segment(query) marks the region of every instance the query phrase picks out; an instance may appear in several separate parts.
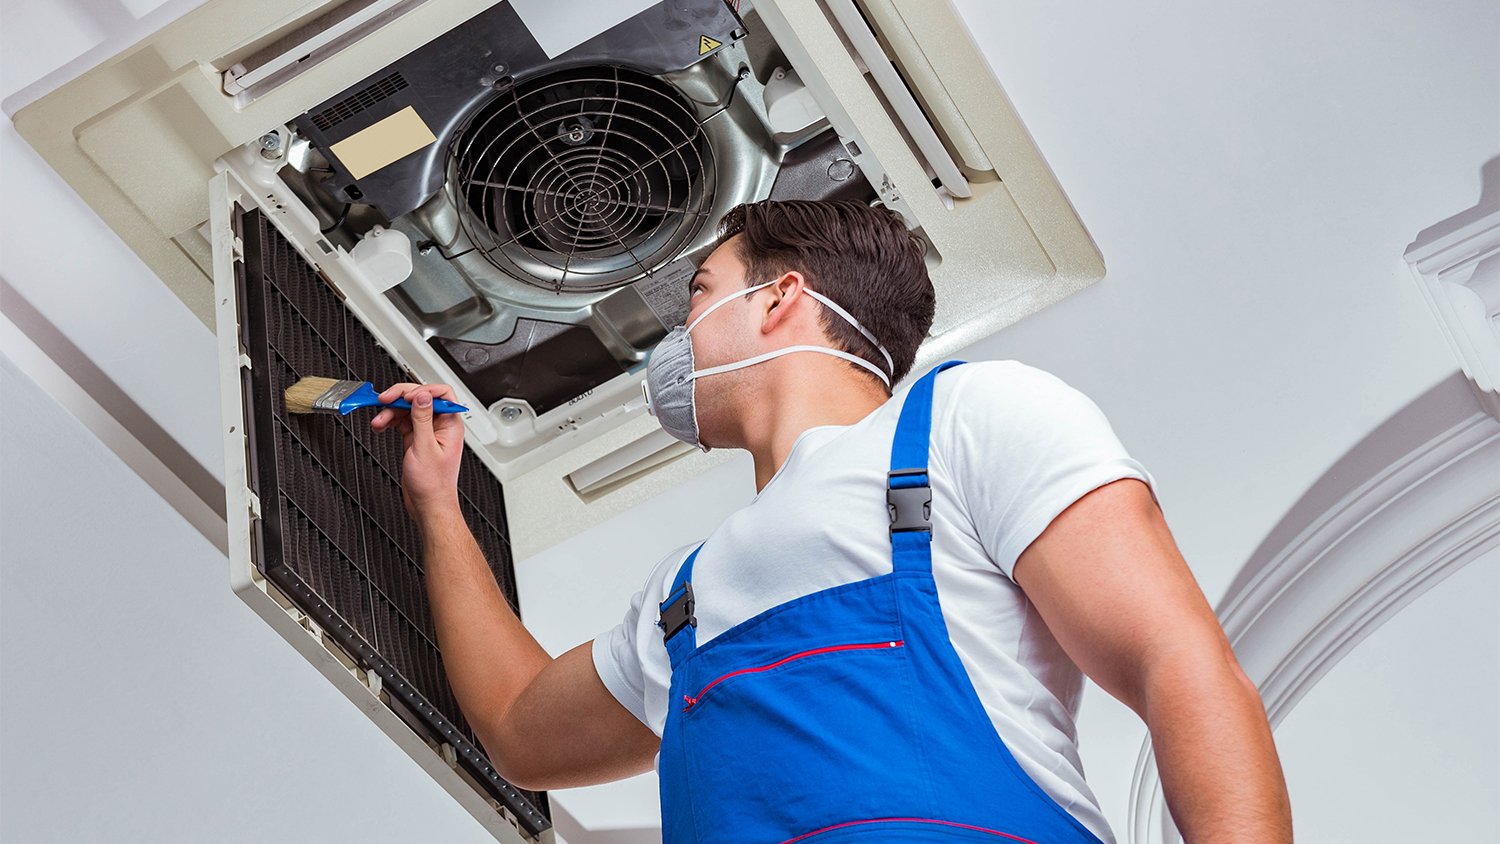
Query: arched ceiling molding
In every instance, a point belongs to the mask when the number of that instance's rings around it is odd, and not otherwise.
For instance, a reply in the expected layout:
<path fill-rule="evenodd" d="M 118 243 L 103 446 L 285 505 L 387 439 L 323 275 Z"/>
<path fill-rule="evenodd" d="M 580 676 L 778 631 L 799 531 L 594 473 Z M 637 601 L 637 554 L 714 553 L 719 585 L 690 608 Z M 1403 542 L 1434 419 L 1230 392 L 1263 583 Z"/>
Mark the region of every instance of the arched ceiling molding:
<path fill-rule="evenodd" d="M 1404 255 L 1461 369 L 1401 409 L 1348 452 L 1300 499 L 1261 545 L 1229 589 L 1217 612 L 1241 663 L 1260 691 L 1273 729 L 1343 656 L 1403 607 L 1445 577 L 1500 544 L 1500 321 L 1500 157 L 1481 167 L 1482 194 L 1476 206 L 1422 232 Z M 1131 844 L 1174 844 L 1181 839 L 1168 813 L 1148 738 L 1141 749 L 1132 786 L 1129 833 Z"/>
<path fill-rule="evenodd" d="M 1260 690 L 1273 729 L 1319 679 L 1368 634 L 1439 580 L 1500 544 L 1500 422 L 1484 409 L 1467 377 L 1457 372 L 1389 418 L 1341 459 L 1297 503 L 1252 557 L 1216 611 L 1243 667 Z M 1167 812 L 1149 740 L 1142 746 L 1132 786 L 1130 840 L 1136 844 L 1169 844 L 1180 840 Z"/>
<path fill-rule="evenodd" d="M 1500 417 L 1500 156 L 1487 162 L 1482 169 L 1482 195 L 1476 206 L 1422 232 L 1405 252 L 1405 259 L 1411 268 L 1421 292 L 1462 369 L 1479 390 L 1481 401 L 1492 414 Z"/>

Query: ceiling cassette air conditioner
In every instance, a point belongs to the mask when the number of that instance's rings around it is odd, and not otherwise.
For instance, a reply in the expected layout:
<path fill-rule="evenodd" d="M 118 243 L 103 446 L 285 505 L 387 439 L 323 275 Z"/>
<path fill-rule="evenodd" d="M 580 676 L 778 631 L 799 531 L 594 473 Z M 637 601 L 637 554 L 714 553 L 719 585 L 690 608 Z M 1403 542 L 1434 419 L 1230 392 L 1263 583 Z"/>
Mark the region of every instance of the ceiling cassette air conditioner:
<path fill-rule="evenodd" d="M 899 4 L 891 0 L 574 0 L 266 0 L 253 4 L 213 0 L 16 113 L 16 128 L 204 322 L 219 332 L 233 581 L 238 591 L 503 841 L 549 837 L 546 795 L 522 793 L 500 780 L 446 688 L 399 487 L 399 459 L 355 422 L 281 414 L 276 391 L 300 375 L 451 383 L 465 406 L 464 510 L 513 605 L 513 564 L 729 458 L 675 442 L 643 410 L 641 386 L 650 350 L 687 312 L 687 280 L 707 253 L 720 217 L 737 203 L 768 198 L 853 199 L 891 207 L 926 241 L 938 312 L 915 372 L 1102 278 L 1103 262 L 955 10 L 946 2 Z"/>

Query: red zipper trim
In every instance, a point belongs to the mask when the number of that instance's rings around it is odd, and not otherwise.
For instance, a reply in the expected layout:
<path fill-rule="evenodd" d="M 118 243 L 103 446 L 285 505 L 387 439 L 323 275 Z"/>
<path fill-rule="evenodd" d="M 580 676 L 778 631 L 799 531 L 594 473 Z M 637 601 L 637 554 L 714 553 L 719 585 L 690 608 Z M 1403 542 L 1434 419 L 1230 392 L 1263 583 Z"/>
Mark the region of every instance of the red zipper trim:
<path fill-rule="evenodd" d="M 1026 844 L 1037 844 L 1032 840 L 996 830 L 962 823 L 934 819 L 906 817 L 893 817 L 851 821 L 833 825 L 799 835 L 782 842 L 780 844 L 791 844 L 822 833 L 845 827 L 864 824 L 886 822 L 918 822 L 945 825 L 983 832 Z"/>
<path fill-rule="evenodd" d="M 824 647 L 801 652 L 783 658 L 775 662 L 764 665 L 736 670 L 725 674 L 715 679 L 702 689 L 697 696 L 684 695 L 685 704 L 682 711 L 690 710 L 709 689 L 728 678 L 742 674 L 769 670 L 793 660 L 822 653 L 846 650 L 887 648 L 904 646 L 904 640 L 896 640 L 882 642 L 849 644 Z"/>

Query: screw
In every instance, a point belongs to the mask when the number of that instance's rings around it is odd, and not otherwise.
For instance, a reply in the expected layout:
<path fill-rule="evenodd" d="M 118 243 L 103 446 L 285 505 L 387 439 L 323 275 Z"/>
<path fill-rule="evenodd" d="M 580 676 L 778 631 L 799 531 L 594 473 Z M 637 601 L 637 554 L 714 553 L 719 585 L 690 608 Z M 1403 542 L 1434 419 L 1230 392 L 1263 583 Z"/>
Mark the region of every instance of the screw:
<path fill-rule="evenodd" d="M 520 408 L 512 406 L 508 406 L 501 409 L 501 414 L 503 421 L 510 422 L 518 418 L 521 414 Z"/>
<path fill-rule="evenodd" d="M 270 160 L 275 160 L 281 158 L 282 154 L 282 141 L 280 135 L 275 132 L 264 134 L 259 140 L 259 144 L 261 148 L 260 153 L 263 158 Z"/>

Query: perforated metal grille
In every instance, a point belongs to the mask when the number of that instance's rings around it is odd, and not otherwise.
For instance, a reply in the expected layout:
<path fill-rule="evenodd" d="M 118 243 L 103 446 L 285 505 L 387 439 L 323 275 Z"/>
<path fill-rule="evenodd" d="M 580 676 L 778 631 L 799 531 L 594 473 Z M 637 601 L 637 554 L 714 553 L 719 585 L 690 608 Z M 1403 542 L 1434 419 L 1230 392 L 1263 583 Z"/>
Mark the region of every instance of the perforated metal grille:
<path fill-rule="evenodd" d="M 366 669 L 378 673 L 399 714 L 429 739 L 454 745 L 461 764 L 534 833 L 550 826 L 545 794 L 514 789 L 496 774 L 448 686 L 425 590 L 419 533 L 404 509 L 399 482 L 403 452 L 400 435 L 392 431 L 377 434 L 369 428 L 370 410 L 348 414 L 286 414 L 282 397 L 284 389 L 306 375 L 370 381 L 380 388 L 411 378 L 384 352 L 311 267 L 257 210 L 240 214 L 239 227 L 246 257 L 240 273 L 241 337 L 254 366 L 245 372 L 252 483 L 261 502 L 256 563 L 259 569 Z M 464 451 L 459 478 L 460 507 L 509 604 L 518 605 L 500 485 L 472 452 Z"/>
<path fill-rule="evenodd" d="M 465 233 L 483 255 L 513 278 L 559 292 L 599 291 L 622 285 L 669 261 L 696 235 L 709 215 L 715 182 L 712 148 L 693 109 L 672 86 L 653 77 L 619 67 L 588 67 L 561 71 L 513 85 L 476 113 L 450 147 L 450 189 L 454 190 Z"/>

